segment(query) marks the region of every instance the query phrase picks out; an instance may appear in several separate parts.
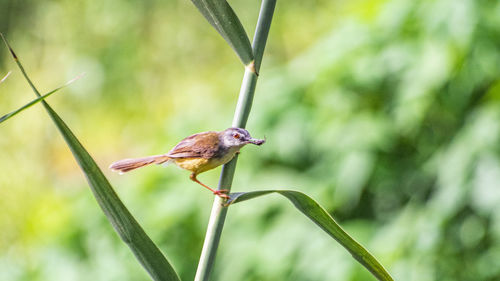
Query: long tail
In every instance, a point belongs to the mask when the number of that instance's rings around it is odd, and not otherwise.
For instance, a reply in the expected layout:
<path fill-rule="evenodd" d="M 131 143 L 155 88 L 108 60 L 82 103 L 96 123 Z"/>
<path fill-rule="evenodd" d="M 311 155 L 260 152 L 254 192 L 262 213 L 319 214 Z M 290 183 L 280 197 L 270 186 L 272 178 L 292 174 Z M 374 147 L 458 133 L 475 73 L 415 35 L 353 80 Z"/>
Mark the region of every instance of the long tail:
<path fill-rule="evenodd" d="M 109 168 L 114 171 L 119 171 L 120 173 L 124 173 L 144 166 L 152 164 L 161 164 L 169 160 L 170 159 L 168 156 L 164 155 L 153 155 L 155 156 L 143 157 L 144 158 L 125 159 L 112 163 Z"/>

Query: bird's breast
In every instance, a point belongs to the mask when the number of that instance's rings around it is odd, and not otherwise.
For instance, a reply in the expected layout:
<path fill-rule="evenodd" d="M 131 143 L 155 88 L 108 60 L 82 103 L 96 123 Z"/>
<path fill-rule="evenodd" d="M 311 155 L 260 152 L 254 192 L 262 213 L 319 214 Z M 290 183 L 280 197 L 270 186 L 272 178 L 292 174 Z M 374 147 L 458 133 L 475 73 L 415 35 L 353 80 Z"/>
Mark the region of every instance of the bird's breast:
<path fill-rule="evenodd" d="M 185 169 L 198 174 L 217 167 L 226 163 L 230 161 L 234 156 L 237 150 L 233 151 L 228 151 L 222 155 L 218 157 L 206 158 L 180 158 L 174 159 L 176 165 L 183 169 Z"/>

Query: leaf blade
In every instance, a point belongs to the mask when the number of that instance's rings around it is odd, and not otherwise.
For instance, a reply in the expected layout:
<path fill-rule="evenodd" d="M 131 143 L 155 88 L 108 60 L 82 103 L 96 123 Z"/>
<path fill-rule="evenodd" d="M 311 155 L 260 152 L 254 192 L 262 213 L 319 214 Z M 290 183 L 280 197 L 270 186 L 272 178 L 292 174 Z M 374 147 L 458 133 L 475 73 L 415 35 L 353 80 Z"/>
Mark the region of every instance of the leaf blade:
<path fill-rule="evenodd" d="M 377 279 L 385 281 L 393 281 L 392 277 L 377 259 L 355 240 L 349 235 L 342 228 L 333 218 L 329 213 L 314 200 L 305 194 L 301 192 L 290 190 L 265 190 L 261 191 L 234 193 L 230 193 L 230 198 L 226 203 L 227 206 L 272 193 L 278 193 L 286 198 L 301 212 L 333 238 L 347 250 L 356 260 L 373 274 Z"/>
<path fill-rule="evenodd" d="M 0 80 L 0 84 L 4 82 L 11 73 L 11 71 L 10 71 Z"/>
<path fill-rule="evenodd" d="M 253 52 L 249 39 L 239 19 L 231 7 L 226 0 L 191 0 L 192 2 L 206 19 L 219 33 L 236 53 L 245 66 L 251 67 L 254 59 Z"/>
<path fill-rule="evenodd" d="M 66 124 L 43 98 L 41 101 L 49 115 L 63 137 L 84 174 L 98 203 L 115 230 L 123 241 L 128 245 L 137 259 L 154 280 L 181 281 L 173 268 L 155 244 L 147 235 L 139 224 L 121 201 L 102 172 L 93 159 Z M 15 53 L 1 32 L 0 35 L 9 49 L 17 65 L 30 86 L 38 97 L 42 97 L 39 92 L 29 78 Z"/>
<path fill-rule="evenodd" d="M 21 112 L 25 110 L 39 102 L 45 99 L 54 93 L 67 86 L 74 82 L 83 76 L 83 74 L 69 81 L 65 84 L 35 99 L 21 107 L 1 117 L 0 118 L 0 123 L 1 123 L 11 118 Z"/>

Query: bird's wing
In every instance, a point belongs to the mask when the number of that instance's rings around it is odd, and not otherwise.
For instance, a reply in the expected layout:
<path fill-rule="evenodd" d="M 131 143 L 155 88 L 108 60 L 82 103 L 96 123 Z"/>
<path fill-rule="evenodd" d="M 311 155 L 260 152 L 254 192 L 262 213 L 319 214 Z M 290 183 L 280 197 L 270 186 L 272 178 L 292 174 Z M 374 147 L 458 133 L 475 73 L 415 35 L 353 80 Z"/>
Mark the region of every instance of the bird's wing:
<path fill-rule="evenodd" d="M 168 157 L 173 158 L 210 158 L 216 155 L 218 151 L 219 145 L 219 140 L 218 133 L 210 131 L 211 132 L 206 132 L 195 134 L 184 139 L 175 146 L 167 155 Z"/>

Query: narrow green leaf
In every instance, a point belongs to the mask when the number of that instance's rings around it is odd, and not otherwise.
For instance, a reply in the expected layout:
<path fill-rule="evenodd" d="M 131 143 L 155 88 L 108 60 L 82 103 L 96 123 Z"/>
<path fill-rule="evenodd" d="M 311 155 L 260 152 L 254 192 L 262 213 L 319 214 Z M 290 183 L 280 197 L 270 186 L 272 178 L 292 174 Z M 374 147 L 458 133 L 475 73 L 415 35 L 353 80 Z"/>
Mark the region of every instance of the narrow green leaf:
<path fill-rule="evenodd" d="M 173 268 L 158 248 L 145 232 L 121 201 L 100 169 L 92 158 L 69 128 L 52 108 L 48 104 L 44 99 L 42 103 L 72 152 L 77 162 L 84 173 L 96 199 L 106 216 L 120 237 L 129 247 L 138 260 L 154 280 L 158 280 L 179 281 L 180 280 Z M 4 37 L 0 32 L 0 35 L 6 44 L 20 70 L 37 96 L 41 97 L 39 92 L 28 77 L 18 58 Z"/>
<path fill-rule="evenodd" d="M 10 71 L 5 75 L 7 76 L 5 76 L 0 80 L 0 84 L 6 80 L 7 78 L 11 73 L 11 71 Z"/>
<path fill-rule="evenodd" d="M 226 0 L 191 0 L 193 3 L 208 21 L 221 35 L 237 54 L 244 65 L 252 68 L 254 57 L 250 41 L 241 23 L 237 16 Z"/>
<path fill-rule="evenodd" d="M 328 212 L 315 201 L 304 193 L 290 190 L 266 190 L 259 191 L 236 193 L 231 193 L 230 198 L 226 203 L 227 206 L 236 203 L 245 201 L 257 197 L 272 193 L 277 193 L 289 199 L 297 209 L 305 215 L 317 225 L 349 251 L 353 257 L 373 274 L 377 279 L 387 281 L 392 281 L 393 279 L 383 266 L 362 246 L 344 231 Z"/>
<path fill-rule="evenodd" d="M 57 88 L 39 97 L 23 106 L 16 110 L 1 117 L 0 118 L 0 123 L 1 123 L 14 116 L 24 110 L 43 100 L 54 93 L 63 88 L 67 86 L 77 80 L 83 76 L 83 74 L 69 81 L 64 85 Z"/>

